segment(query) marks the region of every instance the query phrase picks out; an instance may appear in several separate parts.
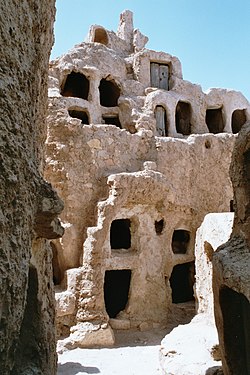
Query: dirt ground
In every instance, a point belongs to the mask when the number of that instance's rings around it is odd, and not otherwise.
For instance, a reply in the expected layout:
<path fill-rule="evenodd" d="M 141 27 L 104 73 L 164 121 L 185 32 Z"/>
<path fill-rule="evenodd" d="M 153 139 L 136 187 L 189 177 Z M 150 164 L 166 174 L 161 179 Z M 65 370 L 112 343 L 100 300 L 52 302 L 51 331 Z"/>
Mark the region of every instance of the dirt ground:
<path fill-rule="evenodd" d="M 58 375 L 83 375 L 90 374 L 113 375 L 161 375 L 159 364 L 159 352 L 161 340 L 175 327 L 179 324 L 185 324 L 189 322 L 194 315 L 194 304 L 187 304 L 180 304 L 171 312 L 170 319 L 171 322 L 166 329 L 157 329 L 143 332 L 137 331 L 116 331 L 115 334 L 116 343 L 114 347 L 110 348 L 86 349 L 76 349 L 68 351 L 58 355 Z"/>
<path fill-rule="evenodd" d="M 138 332 L 115 332 L 116 344 L 113 348 L 87 349 L 76 349 L 65 352 L 59 356 L 58 371 L 58 375 L 80 375 L 91 374 L 114 375 L 160 375 L 159 366 L 159 353 L 160 343 L 166 332 L 166 330 L 156 331 Z"/>

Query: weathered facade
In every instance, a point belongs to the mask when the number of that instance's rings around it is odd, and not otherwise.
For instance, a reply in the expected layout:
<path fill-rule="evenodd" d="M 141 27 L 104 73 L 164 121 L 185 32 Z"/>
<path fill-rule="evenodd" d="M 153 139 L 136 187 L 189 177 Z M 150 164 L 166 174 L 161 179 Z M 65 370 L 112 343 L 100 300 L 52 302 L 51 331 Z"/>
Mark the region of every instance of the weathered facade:
<path fill-rule="evenodd" d="M 214 271 L 213 284 L 216 323 L 219 335 L 219 339 L 221 350 L 224 375 L 246 375 L 250 374 L 250 249 L 249 236 L 250 230 L 249 226 L 250 220 L 249 208 L 250 186 L 249 178 L 250 162 L 250 123 L 248 122 L 241 131 L 236 141 L 235 145 L 230 173 L 234 189 L 235 217 L 233 229 L 231 237 L 229 241 L 218 249 L 213 258 L 213 267 Z"/>
<path fill-rule="evenodd" d="M 86 42 L 77 46 L 60 58 L 51 62 L 49 77 L 49 104 L 46 177 L 56 188 L 65 203 L 65 209 L 61 217 L 65 231 L 64 237 L 51 244 L 54 255 L 54 280 L 57 285 L 57 319 L 59 336 L 66 336 L 64 343 L 68 347 L 112 344 L 114 340 L 112 328 L 138 328 L 143 329 L 165 325 L 168 320 L 168 311 L 172 304 L 192 300 L 194 280 L 194 247 L 196 231 L 207 212 L 229 212 L 233 194 L 228 172 L 235 135 L 250 116 L 250 105 L 241 93 L 230 90 L 214 89 L 205 94 L 200 87 L 183 79 L 180 60 L 166 53 L 145 49 L 146 37 L 133 28 L 132 12 L 126 11 L 121 15 L 117 34 L 96 25 L 91 27 Z"/>
<path fill-rule="evenodd" d="M 0 369 L 1 375 L 20 375 L 24 374 L 51 375 L 56 374 L 56 360 L 54 318 L 54 303 L 51 258 L 52 254 L 49 244 L 45 239 L 57 238 L 64 233 L 57 218 L 63 207 L 62 202 L 49 184 L 41 177 L 42 172 L 44 144 L 46 138 L 47 82 L 49 55 L 53 40 L 53 26 L 55 11 L 54 1 L 44 1 L 38 2 L 33 0 L 20 2 L 12 1 L 0 1 L 0 33 L 1 37 L 0 50 L 0 191 Z"/>
<path fill-rule="evenodd" d="M 216 329 L 214 317 L 214 306 L 212 285 L 213 273 L 212 260 L 216 249 L 230 238 L 234 217 L 234 212 L 229 212 L 225 213 L 211 213 L 206 215 L 201 225 L 196 232 L 195 251 L 195 266 L 196 272 L 194 289 L 196 297 L 196 314 L 189 324 L 181 324 L 176 327 L 162 340 L 160 350 L 160 366 L 164 375 L 216 375 L 222 375 L 221 364 L 221 356 L 217 330 Z"/>

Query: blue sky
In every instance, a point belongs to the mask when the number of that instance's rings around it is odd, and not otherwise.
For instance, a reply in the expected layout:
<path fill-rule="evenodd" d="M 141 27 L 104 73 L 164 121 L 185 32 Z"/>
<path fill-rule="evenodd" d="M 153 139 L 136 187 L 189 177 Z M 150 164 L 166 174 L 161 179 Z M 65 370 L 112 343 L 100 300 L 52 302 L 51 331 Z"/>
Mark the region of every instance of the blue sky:
<path fill-rule="evenodd" d="M 116 31 L 119 21 L 119 14 L 127 8 L 134 12 L 134 27 L 139 28 L 141 32 L 149 37 L 149 41 L 146 47 L 152 49 L 169 53 L 178 57 L 182 64 L 184 79 L 200 84 L 204 91 L 211 87 L 230 88 L 241 91 L 250 101 L 250 0 L 133 0 L 56 0 L 57 11 L 55 27 L 55 44 L 53 48 L 51 58 L 60 56 L 76 44 L 82 42 L 85 38 L 91 24 L 99 24 L 110 30 Z"/>

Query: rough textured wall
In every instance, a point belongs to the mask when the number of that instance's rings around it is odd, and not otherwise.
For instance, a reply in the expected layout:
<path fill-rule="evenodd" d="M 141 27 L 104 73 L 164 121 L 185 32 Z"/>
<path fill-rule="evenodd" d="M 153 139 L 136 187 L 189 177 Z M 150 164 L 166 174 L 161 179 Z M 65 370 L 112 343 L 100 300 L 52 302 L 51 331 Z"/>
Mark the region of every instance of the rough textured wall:
<path fill-rule="evenodd" d="M 58 336 L 69 336 L 68 347 L 113 344 L 112 328 L 136 328 L 143 329 L 166 324 L 169 310 L 173 302 L 193 299 L 194 267 L 194 243 L 196 231 L 207 213 L 229 211 L 232 198 L 232 188 L 228 173 L 232 151 L 237 132 L 246 120 L 250 118 L 250 105 L 241 93 L 232 90 L 214 89 L 205 94 L 200 87 L 183 79 L 180 60 L 168 53 L 149 50 L 144 48 L 147 38 L 134 29 L 131 11 L 125 11 L 121 16 L 117 34 L 97 25 L 92 26 L 86 42 L 81 43 L 59 58 L 51 62 L 49 74 L 49 98 L 46 176 L 65 201 L 65 209 L 61 217 L 65 230 L 64 238 L 53 242 L 55 281 L 57 285 L 57 306 Z M 109 306 L 117 302 L 112 289 L 116 282 L 107 278 L 117 277 L 122 283 L 125 272 L 132 276 L 127 284 L 129 292 L 114 314 Z M 112 244 L 112 234 L 131 238 L 130 244 Z M 129 230 L 119 227 L 119 221 L 129 223 Z"/>
<path fill-rule="evenodd" d="M 195 286 L 198 306 L 197 313 L 206 313 L 214 324 L 214 310 L 212 286 L 212 276 L 213 272 L 212 267 L 212 260 L 214 252 L 217 248 L 228 240 L 231 234 L 234 217 L 234 213 L 230 212 L 225 213 L 211 213 L 206 215 L 200 227 L 196 233 L 195 253 L 196 273 L 196 288 Z"/>
<path fill-rule="evenodd" d="M 45 120 L 47 104 L 47 70 L 49 55 L 53 40 L 53 25 L 55 13 L 54 0 L 44 0 L 39 2 L 32 0 L 17 1 L 11 0 L 7 2 L 0 0 L 0 33 L 1 37 L 0 48 L 0 205 L 0 371 L 1 375 L 14 374 L 44 374 L 51 375 L 55 373 L 56 360 L 53 324 L 54 318 L 51 269 L 51 254 L 44 238 L 55 238 L 61 235 L 63 231 L 56 216 L 62 209 L 62 203 L 49 184 L 41 178 L 43 151 L 43 145 L 46 133 Z"/>
<path fill-rule="evenodd" d="M 249 225 L 250 221 L 249 201 L 250 193 L 250 179 L 249 175 L 250 165 L 250 123 L 244 124 L 244 126 L 239 134 L 234 147 L 232 163 L 230 172 L 234 190 L 235 217 L 232 235 L 229 241 L 218 249 L 214 256 L 213 261 L 214 274 L 213 283 L 215 310 L 215 315 L 222 355 L 223 370 L 225 375 L 246 375 L 250 374 L 250 310 L 250 229 Z"/>

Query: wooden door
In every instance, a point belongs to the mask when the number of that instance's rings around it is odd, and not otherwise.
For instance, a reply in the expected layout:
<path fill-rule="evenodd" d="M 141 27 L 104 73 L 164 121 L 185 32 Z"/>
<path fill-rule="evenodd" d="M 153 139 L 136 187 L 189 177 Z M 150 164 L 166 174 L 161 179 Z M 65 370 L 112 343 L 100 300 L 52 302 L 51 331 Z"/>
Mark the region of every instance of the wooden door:
<path fill-rule="evenodd" d="M 156 125 L 156 129 L 159 135 L 162 136 L 167 136 L 167 132 L 166 117 L 166 113 L 165 108 L 161 106 L 157 106 L 155 110 Z"/>
<path fill-rule="evenodd" d="M 169 66 L 164 64 L 154 63 L 154 62 L 150 64 L 151 83 L 151 87 L 156 87 L 162 89 L 169 90 Z"/>
<path fill-rule="evenodd" d="M 151 83 L 151 87 L 159 87 L 159 64 L 157 63 L 151 63 L 150 66 Z"/>
<path fill-rule="evenodd" d="M 169 67 L 166 65 L 159 65 L 159 88 L 162 89 L 168 90 L 169 88 L 168 82 L 169 72 Z"/>

